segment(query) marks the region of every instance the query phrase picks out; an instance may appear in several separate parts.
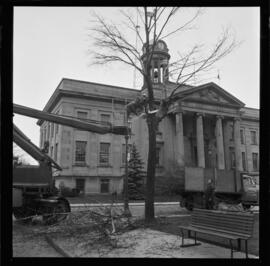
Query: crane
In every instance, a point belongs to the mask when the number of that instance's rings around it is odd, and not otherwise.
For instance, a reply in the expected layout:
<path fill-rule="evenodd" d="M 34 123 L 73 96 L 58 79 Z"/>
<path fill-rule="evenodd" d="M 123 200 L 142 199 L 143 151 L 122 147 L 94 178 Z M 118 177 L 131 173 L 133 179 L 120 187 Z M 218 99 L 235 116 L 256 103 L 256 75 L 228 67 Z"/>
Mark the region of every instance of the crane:
<path fill-rule="evenodd" d="M 38 166 L 13 165 L 13 213 L 16 218 L 23 219 L 37 215 L 40 215 L 47 224 L 52 224 L 60 221 L 66 218 L 68 212 L 70 212 L 70 205 L 67 199 L 61 196 L 59 196 L 54 185 L 54 181 L 52 171 L 52 167 L 61 172 L 62 168 L 54 160 L 38 147 L 15 125 L 13 125 L 13 141 L 26 152 L 39 162 Z M 110 123 L 105 123 L 103 124 L 94 120 L 82 120 L 74 117 L 70 117 L 46 112 L 16 104 L 13 104 L 13 111 L 14 113 L 55 123 L 83 130 L 100 134 L 113 134 L 127 136 L 130 129 L 126 126 L 114 126 Z"/>

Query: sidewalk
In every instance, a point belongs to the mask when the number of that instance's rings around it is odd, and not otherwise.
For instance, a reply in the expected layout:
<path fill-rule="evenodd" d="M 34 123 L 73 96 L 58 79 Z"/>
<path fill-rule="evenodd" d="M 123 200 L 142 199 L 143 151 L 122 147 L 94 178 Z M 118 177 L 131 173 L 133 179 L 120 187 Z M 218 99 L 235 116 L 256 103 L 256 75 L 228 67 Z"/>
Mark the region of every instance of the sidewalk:
<path fill-rule="evenodd" d="M 70 206 L 75 208 L 78 207 L 97 207 L 106 206 L 110 206 L 113 204 L 111 203 L 71 203 Z M 179 205 L 179 202 L 155 202 L 154 204 L 155 206 L 166 205 Z M 146 204 L 143 202 L 138 202 L 134 203 L 129 203 L 129 206 L 143 206 Z M 113 203 L 114 206 L 124 206 L 124 203 Z"/>
<path fill-rule="evenodd" d="M 102 257 L 119 258 L 220 258 L 231 259 L 231 249 L 210 244 L 200 241 L 201 245 L 186 247 L 181 247 L 181 237 L 172 234 L 150 229 L 139 229 L 127 232 L 119 236 L 117 241 L 119 244 L 120 248 L 108 249 L 104 246 L 102 250 Z M 62 247 L 71 257 L 100 257 L 100 253 L 93 247 L 85 253 L 85 250 L 80 249 L 76 249 L 76 242 L 69 246 L 69 243 L 57 239 L 56 243 Z M 245 259 L 245 253 L 241 252 L 234 252 L 233 257 L 235 259 Z M 195 240 L 191 239 L 185 239 L 185 244 L 193 244 Z M 250 254 L 249 258 L 258 259 L 258 257 Z"/>

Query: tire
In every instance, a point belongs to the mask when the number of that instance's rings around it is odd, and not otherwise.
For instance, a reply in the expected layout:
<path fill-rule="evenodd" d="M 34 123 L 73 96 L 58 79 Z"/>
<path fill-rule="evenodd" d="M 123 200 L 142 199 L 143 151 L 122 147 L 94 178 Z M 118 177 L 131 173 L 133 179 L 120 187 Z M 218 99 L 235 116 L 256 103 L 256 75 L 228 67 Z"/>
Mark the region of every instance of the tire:
<path fill-rule="evenodd" d="M 66 219 L 70 210 L 70 206 L 67 200 L 63 199 L 59 199 L 57 203 L 58 204 L 56 204 L 52 206 L 46 206 L 45 209 L 47 210 L 44 212 L 50 215 L 45 215 L 43 216 L 46 224 L 48 225 L 52 225 L 60 222 Z"/>

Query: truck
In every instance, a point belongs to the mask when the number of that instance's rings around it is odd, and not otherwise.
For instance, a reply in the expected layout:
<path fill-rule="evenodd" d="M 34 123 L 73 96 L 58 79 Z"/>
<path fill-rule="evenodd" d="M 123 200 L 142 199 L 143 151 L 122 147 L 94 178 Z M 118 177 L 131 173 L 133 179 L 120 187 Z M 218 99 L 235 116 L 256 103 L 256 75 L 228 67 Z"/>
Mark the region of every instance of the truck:
<path fill-rule="evenodd" d="M 27 221 L 30 217 L 41 216 L 43 221 L 47 224 L 53 224 L 61 221 L 65 219 L 70 211 L 70 205 L 67 199 L 59 195 L 58 191 L 54 185 L 53 171 L 60 171 L 63 169 L 46 153 L 46 146 L 43 150 L 38 147 L 15 125 L 13 125 L 13 141 L 21 148 L 35 159 L 40 164 L 36 165 L 19 165 L 13 162 L 13 214 L 15 218 Z M 104 123 L 93 120 L 84 120 L 73 117 L 58 115 L 42 111 L 16 104 L 13 104 L 13 112 L 17 114 L 48 121 L 72 127 L 83 130 L 100 134 L 105 134 L 110 133 L 123 136 L 129 134 L 129 128 L 126 126 L 114 126 L 110 123 Z"/>
<path fill-rule="evenodd" d="M 214 208 L 216 208 L 220 202 L 235 205 L 241 203 L 245 210 L 255 205 L 258 205 L 259 199 L 259 185 L 257 180 L 259 180 L 258 175 L 255 176 L 249 173 L 239 171 L 235 169 L 228 170 L 226 169 L 207 168 L 195 167 L 185 167 L 184 172 L 184 176 L 181 189 L 179 190 L 180 198 L 180 206 L 185 207 L 189 210 L 196 208 L 206 208 L 207 204 L 207 197 L 206 193 L 207 189 L 207 184 L 211 181 L 213 188 L 213 192 Z"/>

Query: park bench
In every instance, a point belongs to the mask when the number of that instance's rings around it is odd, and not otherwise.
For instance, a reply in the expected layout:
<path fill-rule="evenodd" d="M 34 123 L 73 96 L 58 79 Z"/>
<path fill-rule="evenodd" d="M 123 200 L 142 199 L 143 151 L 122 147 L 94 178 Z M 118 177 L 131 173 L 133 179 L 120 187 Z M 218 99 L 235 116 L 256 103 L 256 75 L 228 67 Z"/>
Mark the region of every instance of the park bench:
<path fill-rule="evenodd" d="M 197 237 L 196 233 L 206 234 L 228 239 L 230 244 L 231 252 L 231 258 L 233 258 L 233 251 L 241 251 L 241 240 L 245 240 L 245 248 L 246 258 L 248 258 L 248 239 L 252 237 L 253 233 L 254 221 L 254 214 L 250 213 L 231 211 L 208 210 L 204 209 L 193 209 L 191 216 L 191 224 L 188 226 L 178 226 L 181 230 L 182 238 L 182 243 L 181 247 L 186 247 L 196 245 L 201 245 L 197 241 Z M 184 230 L 187 230 L 188 234 L 188 238 L 191 238 L 191 232 L 194 232 L 194 236 L 195 244 L 184 244 Z M 234 250 L 233 244 L 232 242 L 233 240 L 237 241 L 237 250 Z"/>

